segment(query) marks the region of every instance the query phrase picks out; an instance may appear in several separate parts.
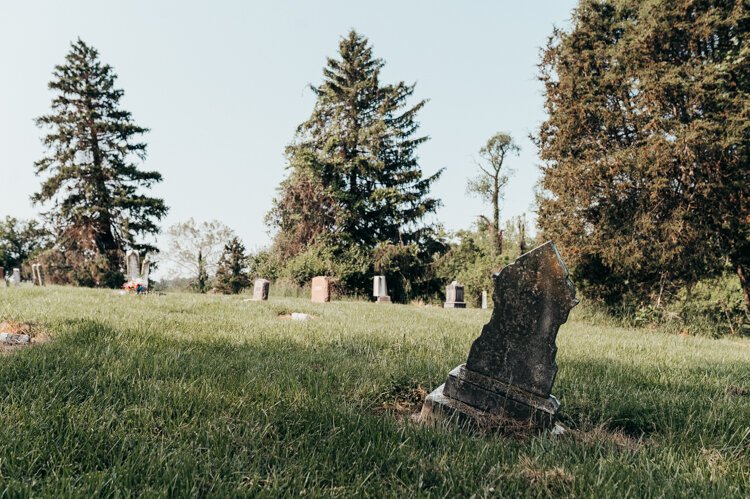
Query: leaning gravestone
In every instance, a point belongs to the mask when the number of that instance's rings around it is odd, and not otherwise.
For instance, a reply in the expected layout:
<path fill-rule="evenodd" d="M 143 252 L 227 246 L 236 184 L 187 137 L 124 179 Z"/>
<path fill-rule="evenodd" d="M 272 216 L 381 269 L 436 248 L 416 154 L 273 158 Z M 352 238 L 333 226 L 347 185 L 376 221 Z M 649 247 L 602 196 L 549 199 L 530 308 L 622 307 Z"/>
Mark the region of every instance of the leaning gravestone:
<path fill-rule="evenodd" d="M 265 279 L 259 278 L 254 281 L 253 298 L 254 301 L 264 301 L 268 300 L 270 286 L 270 282 Z"/>
<path fill-rule="evenodd" d="M 376 299 L 376 303 L 388 303 L 391 301 L 389 296 L 387 292 L 386 277 L 383 275 L 373 276 L 373 295 Z"/>
<path fill-rule="evenodd" d="M 550 392 L 557 372 L 555 339 L 560 325 L 566 322 L 569 312 L 577 303 L 574 286 L 554 244 L 549 242 L 521 256 L 493 277 L 495 286 L 493 297 L 494 307 L 491 318 L 471 347 L 467 362 L 451 371 L 445 383 L 427 396 L 420 418 L 425 421 L 453 418 L 473 423 L 482 428 L 494 428 L 521 422 L 535 428 L 549 427 L 554 422 L 560 403 Z"/>
<path fill-rule="evenodd" d="M 32 273 L 33 281 L 34 285 L 44 286 L 43 276 L 42 275 L 41 264 L 32 264 Z"/>
<path fill-rule="evenodd" d="M 317 276 L 312 279 L 311 294 L 311 301 L 317 303 L 324 303 L 330 301 L 330 278 L 325 276 Z"/>
<path fill-rule="evenodd" d="M 444 308 L 466 308 L 466 304 L 464 300 L 464 286 L 454 280 L 446 288 L 446 301 L 444 304 Z"/>

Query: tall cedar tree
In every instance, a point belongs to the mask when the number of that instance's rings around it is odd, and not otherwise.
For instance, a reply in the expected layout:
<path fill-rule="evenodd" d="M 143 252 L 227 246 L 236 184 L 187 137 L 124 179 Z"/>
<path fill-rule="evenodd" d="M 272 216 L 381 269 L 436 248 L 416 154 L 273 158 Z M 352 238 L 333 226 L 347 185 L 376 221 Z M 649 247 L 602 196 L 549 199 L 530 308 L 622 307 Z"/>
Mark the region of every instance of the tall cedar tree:
<path fill-rule="evenodd" d="M 247 257 L 244 246 L 238 238 L 235 237 L 225 245 L 224 250 L 219 260 L 215 280 L 215 286 L 217 291 L 226 294 L 235 294 L 239 293 L 249 285 L 249 277 L 247 271 Z"/>
<path fill-rule="evenodd" d="M 415 116 L 425 103 L 424 99 L 409 108 L 406 102 L 414 91 L 414 86 L 400 82 L 394 85 L 381 85 L 379 78 L 384 61 L 374 58 L 366 38 L 352 31 L 339 43 L 339 59 L 329 58 L 323 72 L 325 78 L 319 87 L 311 87 L 317 98 L 311 117 L 299 126 L 295 139 L 286 151 L 291 172 L 279 189 L 279 194 L 268 217 L 271 225 L 279 229 L 275 242 L 283 255 L 290 256 L 303 251 L 307 246 L 323 239 L 332 240 L 339 249 L 354 246 L 371 248 L 380 243 L 403 244 L 422 241 L 429 228 L 419 225 L 424 216 L 437 210 L 440 201 L 426 197 L 430 188 L 443 171 L 425 178 L 418 164 L 415 149 L 429 138 L 415 136 L 419 126 Z"/>
<path fill-rule="evenodd" d="M 133 159 L 145 160 L 146 144 L 135 139 L 149 130 L 134 124 L 130 113 L 119 107 L 124 91 L 115 87 L 116 76 L 112 67 L 101 62 L 97 50 L 80 40 L 72 44 L 64 64 L 55 67 L 49 87 L 55 94 L 52 103 L 52 113 L 37 119 L 38 127 L 52 129 L 42 140 L 49 153 L 35 164 L 36 174 L 46 176 L 39 191 L 31 199 L 36 203 L 53 203 L 46 215 L 57 230 L 57 245 L 52 255 L 50 272 L 59 274 L 57 279 L 83 285 L 99 285 L 118 286 L 122 281 L 121 269 L 124 249 L 131 248 L 144 252 L 156 250 L 153 246 L 140 241 L 137 237 L 158 233 L 157 222 L 168 212 L 163 200 L 145 195 L 142 190 L 163 179 L 158 172 L 140 170 Z"/>
<path fill-rule="evenodd" d="M 750 148 L 750 13 L 745 1 L 706 2 L 691 0 L 582 0 L 574 14 L 571 32 L 555 31 L 545 49 L 540 67 L 546 91 L 547 120 L 541 125 L 537 141 L 544 164 L 541 185 L 544 191 L 539 201 L 539 223 L 546 237 L 556 239 L 573 264 L 587 294 L 616 305 L 627 292 L 641 299 L 659 302 L 664 291 L 719 272 L 728 261 L 741 279 L 747 305 L 750 309 L 750 214 L 748 203 Z"/>

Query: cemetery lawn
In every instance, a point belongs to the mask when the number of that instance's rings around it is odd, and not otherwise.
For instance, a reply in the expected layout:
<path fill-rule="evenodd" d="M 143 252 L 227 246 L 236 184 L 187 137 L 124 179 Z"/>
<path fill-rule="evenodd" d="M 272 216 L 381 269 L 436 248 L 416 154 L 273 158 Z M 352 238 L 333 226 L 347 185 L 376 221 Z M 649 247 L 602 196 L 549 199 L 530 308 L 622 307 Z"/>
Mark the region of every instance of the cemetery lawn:
<path fill-rule="evenodd" d="M 31 323 L 33 332 L 48 332 L 50 342 L 0 353 L 0 492 L 10 496 L 259 496 L 459 496 L 740 497 L 750 495 L 750 339 L 709 339 L 595 325 L 578 321 L 574 313 L 558 334 L 558 376 L 552 392 L 561 400 L 562 422 L 573 430 L 562 436 L 547 434 L 523 437 L 473 434 L 415 425 L 409 417 L 420 408 L 424 395 L 444 381 L 448 371 L 465 360 L 471 343 L 489 317 L 489 311 L 341 302 L 320 305 L 301 299 L 273 297 L 264 303 L 242 301 L 250 297 L 182 294 L 119 297 L 114 291 L 53 287 L 12 289 L 0 287 L 0 319 Z M 295 312 L 315 314 L 315 319 L 300 323 L 280 316 Z"/>

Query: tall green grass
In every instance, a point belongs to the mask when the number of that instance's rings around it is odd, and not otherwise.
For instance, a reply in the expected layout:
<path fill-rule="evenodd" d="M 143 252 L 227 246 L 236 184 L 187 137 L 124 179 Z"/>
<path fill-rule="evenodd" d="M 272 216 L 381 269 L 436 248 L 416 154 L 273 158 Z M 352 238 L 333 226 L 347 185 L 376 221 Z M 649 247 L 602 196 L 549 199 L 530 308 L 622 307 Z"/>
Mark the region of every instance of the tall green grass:
<path fill-rule="evenodd" d="M 563 436 L 544 434 L 519 439 L 500 435 L 481 435 L 419 426 L 409 421 L 424 393 L 443 382 L 448 371 L 465 360 L 470 345 L 490 312 L 348 302 L 312 305 L 307 299 L 274 297 L 265 303 L 243 301 L 248 296 L 176 295 L 120 296 L 110 291 L 50 287 L 0 290 L 0 319 L 30 322 L 50 332 L 53 341 L 0 356 L 0 488 L 6 496 L 176 495 L 239 496 L 277 495 L 348 496 L 491 496 L 741 497 L 750 494 L 750 340 L 732 338 L 716 340 L 597 325 L 573 319 L 561 329 L 558 339 L 559 373 L 553 392 L 562 402 L 562 421 L 574 430 Z M 316 318 L 302 323 L 279 317 L 294 311 L 312 313 Z"/>

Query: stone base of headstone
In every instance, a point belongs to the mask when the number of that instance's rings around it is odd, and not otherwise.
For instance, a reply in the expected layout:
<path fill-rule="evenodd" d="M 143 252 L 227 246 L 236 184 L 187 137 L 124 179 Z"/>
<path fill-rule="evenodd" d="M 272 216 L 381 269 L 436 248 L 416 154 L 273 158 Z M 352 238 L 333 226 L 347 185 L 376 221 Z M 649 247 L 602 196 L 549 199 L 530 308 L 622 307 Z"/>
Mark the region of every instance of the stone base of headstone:
<path fill-rule="evenodd" d="M 390 296 L 378 296 L 376 299 L 376 303 L 391 303 L 391 301 Z"/>
<path fill-rule="evenodd" d="M 464 302 L 445 302 L 444 304 L 444 308 L 466 308 L 466 303 Z"/>
<path fill-rule="evenodd" d="M 449 374 L 446 382 L 427 396 L 420 417 L 421 421 L 431 423 L 451 420 L 486 430 L 510 428 L 516 430 L 525 428 L 530 430 L 548 428 L 554 425 L 556 415 L 560 405 L 558 400 L 553 396 L 546 398 L 541 397 L 522 389 L 467 369 L 464 364 L 452 370 Z"/>
<path fill-rule="evenodd" d="M 5 333 L 0 333 L 0 343 L 11 344 L 11 345 L 26 344 L 30 343 L 30 336 L 25 334 Z"/>

